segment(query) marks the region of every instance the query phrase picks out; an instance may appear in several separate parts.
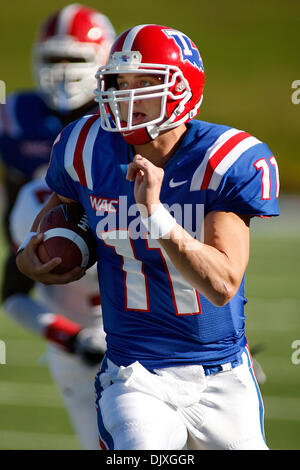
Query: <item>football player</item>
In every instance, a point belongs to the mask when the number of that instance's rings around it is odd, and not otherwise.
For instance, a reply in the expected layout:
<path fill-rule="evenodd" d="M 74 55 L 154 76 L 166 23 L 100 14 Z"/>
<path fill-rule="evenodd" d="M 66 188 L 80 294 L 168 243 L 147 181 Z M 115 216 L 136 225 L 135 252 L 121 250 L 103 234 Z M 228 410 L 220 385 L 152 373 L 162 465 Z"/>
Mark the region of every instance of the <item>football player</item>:
<path fill-rule="evenodd" d="M 46 358 L 51 374 L 61 393 L 72 424 L 83 449 L 88 450 L 99 450 L 99 444 L 95 411 L 94 384 L 95 376 L 98 371 L 106 349 L 105 337 L 102 325 L 101 309 L 96 266 L 92 266 L 81 280 L 63 286 L 35 284 L 35 296 L 20 292 L 13 293 L 4 301 L 3 310 L 9 317 L 31 331 L 43 337 L 47 340 Z M 51 190 L 44 181 L 38 179 L 25 184 L 20 190 L 10 216 L 10 232 L 15 246 L 19 246 L 25 236 L 28 232 L 35 217 L 51 194 Z"/>
<path fill-rule="evenodd" d="M 94 99 L 94 89 L 96 85 L 95 74 L 99 66 L 106 62 L 110 48 L 115 37 L 115 32 L 108 18 L 96 10 L 79 4 L 70 4 L 57 11 L 45 20 L 38 31 L 32 52 L 33 71 L 35 79 L 35 89 L 17 91 L 8 96 L 6 105 L 0 105 L 0 153 L 3 170 L 4 206 L 4 228 L 8 241 L 12 244 L 12 238 L 9 229 L 9 216 L 19 190 L 26 183 L 48 166 L 52 144 L 60 130 L 70 122 L 88 112 L 98 112 Z M 11 251 L 5 263 L 2 290 L 2 300 L 17 291 L 28 292 L 32 285 L 28 278 L 21 276 L 15 265 L 15 253 Z"/>
<path fill-rule="evenodd" d="M 63 394 L 72 420 L 84 448 L 99 448 L 92 415 L 94 408 L 90 403 L 94 393 L 88 388 L 95 375 L 95 363 L 99 364 L 103 349 L 99 307 L 89 304 L 90 300 L 98 303 L 99 293 L 95 295 L 94 281 L 88 290 L 80 285 L 69 286 L 65 291 L 46 289 L 39 286 L 37 291 L 44 296 L 35 304 L 29 295 L 35 283 L 20 273 L 15 264 L 15 249 L 20 241 L 20 235 L 26 229 L 27 219 L 31 221 L 44 197 L 49 195 L 50 188 L 44 188 L 44 183 L 34 183 L 23 191 L 14 210 L 13 225 L 9 222 L 12 210 L 21 188 L 37 176 L 43 173 L 49 162 L 52 144 L 60 130 L 70 122 L 86 113 L 98 113 L 98 108 L 94 101 L 95 75 L 98 68 L 106 62 L 110 48 L 115 37 L 115 31 L 108 18 L 97 10 L 78 4 L 70 4 L 55 12 L 43 22 L 37 34 L 32 53 L 35 89 L 17 91 L 8 96 L 6 105 L 0 105 L 0 149 L 3 171 L 3 183 L 6 204 L 4 218 L 5 231 L 12 248 L 5 263 L 2 290 L 2 297 L 5 311 L 22 324 L 49 339 L 52 346 L 48 348 L 51 371 Z M 84 328 L 95 324 L 99 326 L 91 335 L 91 330 Z M 99 340 L 93 339 L 98 330 Z M 45 315 L 50 312 L 59 312 L 59 314 Z"/>
<path fill-rule="evenodd" d="M 98 273 L 107 351 L 96 380 L 99 433 L 103 449 L 267 449 L 263 426 L 263 403 L 253 370 L 245 336 L 244 291 L 245 270 L 248 262 L 250 223 L 252 217 L 278 216 L 279 181 L 277 163 L 267 145 L 245 131 L 194 119 L 198 113 L 203 96 L 204 76 L 203 62 L 196 46 L 186 34 L 169 27 L 149 24 L 136 26 L 122 33 L 115 41 L 106 65 L 99 68 L 97 92 L 101 117 L 87 116 L 67 126 L 56 139 L 46 181 L 54 192 L 36 219 L 16 258 L 19 269 L 31 278 L 48 283 L 65 283 L 81 277 L 85 271 L 77 268 L 60 276 L 50 271 L 61 262 L 57 256 L 43 265 L 35 253 L 43 236 L 36 233 L 39 221 L 46 211 L 62 202 L 81 201 L 98 244 Z"/>

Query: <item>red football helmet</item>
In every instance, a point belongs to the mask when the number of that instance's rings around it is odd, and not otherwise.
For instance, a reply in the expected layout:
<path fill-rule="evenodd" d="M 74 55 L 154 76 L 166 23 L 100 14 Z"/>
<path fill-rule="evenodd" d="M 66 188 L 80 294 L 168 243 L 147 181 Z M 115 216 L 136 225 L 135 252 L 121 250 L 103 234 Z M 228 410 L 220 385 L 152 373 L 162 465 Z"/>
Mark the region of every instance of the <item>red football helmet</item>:
<path fill-rule="evenodd" d="M 204 77 L 204 70 L 202 60 L 198 50 L 194 43 L 183 33 L 169 27 L 150 24 L 136 26 L 122 33 L 113 44 L 108 62 L 105 66 L 100 67 L 96 75 L 98 82 L 96 93 L 96 99 L 99 103 L 102 129 L 112 132 L 120 132 L 128 143 L 137 145 L 148 142 L 156 138 L 162 131 L 176 127 L 198 115 L 203 95 Z M 147 99 L 161 97 L 161 111 L 157 118 L 138 124 L 134 125 L 132 115 L 134 101 Z M 160 77 L 162 83 L 144 88 L 137 88 L 122 90 L 118 89 L 117 78 L 118 74 L 140 74 Z M 125 100 L 128 104 L 128 116 L 121 116 L 119 104 Z"/>
<path fill-rule="evenodd" d="M 96 10 L 77 4 L 70 4 L 51 15 L 42 25 L 38 33 L 36 42 L 33 49 L 34 73 L 38 89 L 42 92 L 48 105 L 59 112 L 68 112 L 81 107 L 94 99 L 95 74 L 99 66 L 106 63 L 111 46 L 115 38 L 115 31 L 108 18 Z"/>

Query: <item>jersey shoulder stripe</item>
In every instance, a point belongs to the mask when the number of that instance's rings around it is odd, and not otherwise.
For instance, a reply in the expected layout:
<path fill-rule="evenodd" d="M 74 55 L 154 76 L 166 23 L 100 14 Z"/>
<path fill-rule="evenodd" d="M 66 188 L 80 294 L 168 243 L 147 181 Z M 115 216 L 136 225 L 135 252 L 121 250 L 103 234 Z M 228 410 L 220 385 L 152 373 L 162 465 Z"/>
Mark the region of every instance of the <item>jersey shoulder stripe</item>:
<path fill-rule="evenodd" d="M 261 143 L 260 141 L 246 132 L 236 129 L 229 129 L 220 135 L 212 145 L 208 148 L 202 161 L 194 173 L 191 183 L 190 190 L 194 191 L 210 189 L 216 191 L 218 188 L 223 176 L 245 151 L 257 144 Z"/>
<path fill-rule="evenodd" d="M 100 125 L 99 115 L 88 115 L 80 119 L 73 128 L 66 144 L 64 156 L 64 163 L 65 169 L 73 181 L 79 182 L 83 186 L 93 189 L 92 171 L 91 170 L 93 149 Z"/>

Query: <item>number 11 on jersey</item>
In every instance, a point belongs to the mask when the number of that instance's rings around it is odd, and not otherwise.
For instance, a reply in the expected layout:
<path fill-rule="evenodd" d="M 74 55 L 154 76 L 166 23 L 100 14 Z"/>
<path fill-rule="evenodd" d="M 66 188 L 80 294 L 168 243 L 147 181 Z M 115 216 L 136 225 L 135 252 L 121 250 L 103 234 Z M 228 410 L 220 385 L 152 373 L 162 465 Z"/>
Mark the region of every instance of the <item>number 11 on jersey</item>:
<path fill-rule="evenodd" d="M 127 233 L 127 237 L 118 237 L 118 230 L 114 230 L 107 232 L 102 232 L 101 237 L 106 245 L 112 247 L 116 253 L 122 257 L 122 261 L 121 268 L 124 273 L 125 305 L 126 310 L 142 311 L 146 312 L 150 310 L 149 298 L 148 281 L 144 271 L 144 263 L 137 259 L 133 240 L 131 239 L 127 230 L 123 228 Z M 178 271 L 171 262 L 168 256 L 156 240 L 145 237 L 145 246 L 147 250 L 158 250 L 162 260 L 168 281 L 176 315 L 193 315 L 201 313 L 201 306 L 198 292 L 193 288 L 189 284 Z"/>
<path fill-rule="evenodd" d="M 262 186 L 262 190 L 261 199 L 264 200 L 271 200 L 271 170 L 268 163 L 267 159 L 261 158 L 254 163 L 255 168 L 262 171 L 261 182 Z M 279 173 L 278 166 L 276 160 L 274 156 L 269 158 L 270 165 L 271 164 L 275 171 L 275 178 L 276 186 L 275 197 L 278 198 L 279 196 Z"/>

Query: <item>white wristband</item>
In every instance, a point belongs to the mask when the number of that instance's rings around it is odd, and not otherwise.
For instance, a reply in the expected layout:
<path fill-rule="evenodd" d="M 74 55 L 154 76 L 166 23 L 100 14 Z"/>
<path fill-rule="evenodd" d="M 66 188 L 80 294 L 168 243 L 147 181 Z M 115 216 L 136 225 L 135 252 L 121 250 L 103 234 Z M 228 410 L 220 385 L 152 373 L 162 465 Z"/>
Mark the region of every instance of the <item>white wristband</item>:
<path fill-rule="evenodd" d="M 158 208 L 153 212 L 151 216 L 146 218 L 141 218 L 143 223 L 146 228 L 150 233 L 151 238 L 156 239 L 162 238 L 166 237 L 175 225 L 176 221 L 162 204 L 159 204 Z"/>
<path fill-rule="evenodd" d="M 36 232 L 29 232 L 26 236 L 24 240 L 17 250 L 17 254 L 22 251 L 23 251 L 30 241 L 32 237 L 36 235 L 38 233 Z"/>

